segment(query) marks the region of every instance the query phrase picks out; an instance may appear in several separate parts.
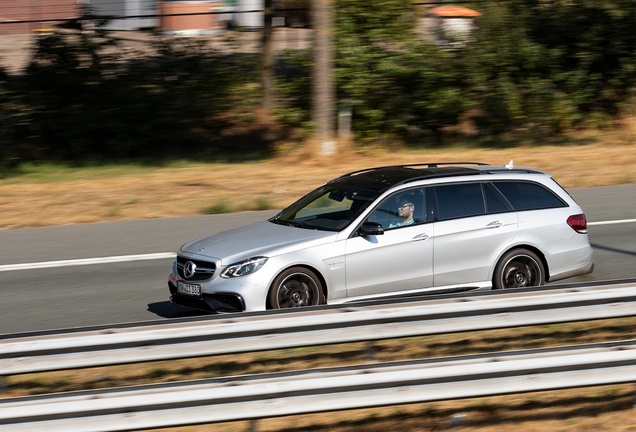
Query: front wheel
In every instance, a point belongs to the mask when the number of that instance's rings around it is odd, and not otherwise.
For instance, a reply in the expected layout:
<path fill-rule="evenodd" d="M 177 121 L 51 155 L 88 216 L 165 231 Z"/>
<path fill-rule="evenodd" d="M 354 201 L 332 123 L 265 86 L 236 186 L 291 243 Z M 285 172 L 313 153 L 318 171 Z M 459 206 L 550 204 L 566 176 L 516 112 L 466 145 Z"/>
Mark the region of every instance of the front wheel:
<path fill-rule="evenodd" d="M 318 305 L 324 303 L 323 287 L 319 279 L 314 272 L 308 269 L 300 267 L 293 267 L 282 272 L 274 281 L 269 293 L 269 305 L 271 309 L 293 308 Z"/>
<path fill-rule="evenodd" d="M 545 281 L 545 271 L 541 259 L 532 251 L 525 249 L 516 249 L 506 253 L 496 266 L 493 278 L 493 285 L 494 289 L 523 288 L 543 285 Z"/>

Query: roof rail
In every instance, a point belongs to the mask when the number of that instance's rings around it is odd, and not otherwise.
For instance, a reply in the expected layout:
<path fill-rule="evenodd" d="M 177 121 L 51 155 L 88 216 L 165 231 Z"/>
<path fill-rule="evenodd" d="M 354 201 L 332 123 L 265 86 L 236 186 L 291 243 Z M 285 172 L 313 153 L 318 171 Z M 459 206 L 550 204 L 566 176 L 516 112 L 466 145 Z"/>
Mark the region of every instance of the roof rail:
<path fill-rule="evenodd" d="M 481 173 L 482 174 L 497 174 L 516 173 L 539 174 L 547 174 L 544 172 L 539 170 L 527 168 L 511 168 L 513 169 L 507 168 L 498 167 L 488 170 Z"/>
<path fill-rule="evenodd" d="M 401 168 L 424 167 L 433 168 L 441 166 L 452 166 L 471 165 L 486 166 L 490 164 L 475 162 L 438 162 L 436 163 L 427 163 L 413 164 L 397 165 L 383 166 L 371 168 L 364 169 L 352 172 L 339 176 L 338 179 L 346 177 L 355 175 L 363 172 L 367 172 L 379 169 L 390 168 Z"/>

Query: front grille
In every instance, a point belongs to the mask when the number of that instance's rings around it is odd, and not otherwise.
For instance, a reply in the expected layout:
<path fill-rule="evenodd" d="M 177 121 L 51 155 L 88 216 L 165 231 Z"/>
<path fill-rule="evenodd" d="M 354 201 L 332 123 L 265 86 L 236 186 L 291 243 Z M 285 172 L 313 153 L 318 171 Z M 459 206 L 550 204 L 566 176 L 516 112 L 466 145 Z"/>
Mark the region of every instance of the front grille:
<path fill-rule="evenodd" d="M 213 276 L 216 269 L 216 265 L 211 262 L 200 260 L 186 258 L 181 256 L 177 256 L 177 268 L 179 277 L 190 282 L 200 281 L 204 281 L 209 279 Z M 195 270 L 194 274 L 190 278 L 186 277 L 184 270 L 187 262 L 192 262 L 195 266 Z"/>
<path fill-rule="evenodd" d="M 183 295 L 175 294 L 170 297 L 171 303 L 178 305 L 203 310 L 210 312 L 215 312 L 213 308 L 205 301 L 201 299 L 197 298 L 193 298 Z"/>

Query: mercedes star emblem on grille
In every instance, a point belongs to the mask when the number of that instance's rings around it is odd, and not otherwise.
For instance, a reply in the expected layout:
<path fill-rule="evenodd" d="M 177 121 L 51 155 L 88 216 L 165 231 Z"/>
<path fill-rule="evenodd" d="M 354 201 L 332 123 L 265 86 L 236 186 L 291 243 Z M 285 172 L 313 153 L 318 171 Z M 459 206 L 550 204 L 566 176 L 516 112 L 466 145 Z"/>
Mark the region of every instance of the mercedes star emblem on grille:
<path fill-rule="evenodd" d="M 184 276 L 189 279 L 190 278 L 195 274 L 196 270 L 196 264 L 191 261 L 187 261 L 185 264 L 184 269 Z"/>

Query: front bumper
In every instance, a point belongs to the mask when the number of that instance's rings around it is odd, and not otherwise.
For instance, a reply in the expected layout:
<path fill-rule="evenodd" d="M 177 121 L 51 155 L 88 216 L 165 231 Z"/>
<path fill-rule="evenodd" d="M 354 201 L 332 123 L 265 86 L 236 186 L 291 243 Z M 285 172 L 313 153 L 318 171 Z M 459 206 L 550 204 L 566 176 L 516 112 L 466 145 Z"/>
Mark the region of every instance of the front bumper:
<path fill-rule="evenodd" d="M 172 304 L 184 306 L 203 310 L 211 312 L 227 313 L 232 312 L 243 312 L 246 308 L 244 299 L 240 295 L 232 293 L 222 293 L 208 294 L 204 293 L 200 296 L 193 296 L 179 293 L 175 284 L 171 280 L 167 283 L 171 294 L 170 300 Z"/>

